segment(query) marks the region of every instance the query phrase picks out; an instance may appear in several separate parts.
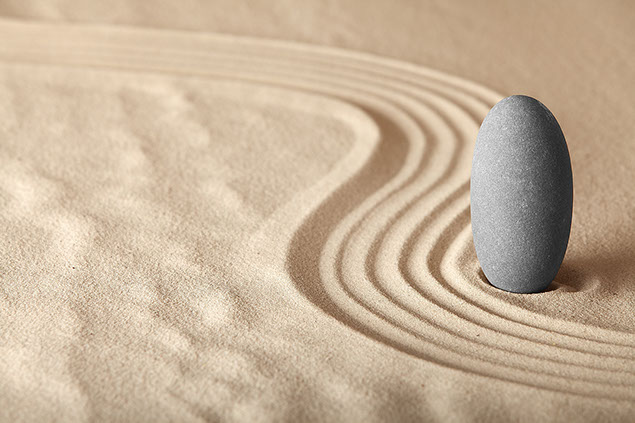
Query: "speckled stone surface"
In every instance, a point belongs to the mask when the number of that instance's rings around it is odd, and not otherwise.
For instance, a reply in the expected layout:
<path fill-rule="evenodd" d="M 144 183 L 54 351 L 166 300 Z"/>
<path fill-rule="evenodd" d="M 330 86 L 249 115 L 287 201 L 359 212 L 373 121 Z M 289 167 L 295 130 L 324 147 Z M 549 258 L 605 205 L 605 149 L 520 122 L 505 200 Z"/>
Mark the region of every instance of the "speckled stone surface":
<path fill-rule="evenodd" d="M 570 234 L 573 200 L 573 185 L 570 158 L 565 138 L 554 116 L 542 103 L 528 96 L 515 95 L 505 98 L 494 106 L 483 121 L 477 137 L 472 164 L 471 183 L 471 211 L 473 238 L 477 256 L 484 274 L 492 285 L 504 290 L 519 293 L 533 293 L 545 290 L 554 279 L 564 258 Z"/>

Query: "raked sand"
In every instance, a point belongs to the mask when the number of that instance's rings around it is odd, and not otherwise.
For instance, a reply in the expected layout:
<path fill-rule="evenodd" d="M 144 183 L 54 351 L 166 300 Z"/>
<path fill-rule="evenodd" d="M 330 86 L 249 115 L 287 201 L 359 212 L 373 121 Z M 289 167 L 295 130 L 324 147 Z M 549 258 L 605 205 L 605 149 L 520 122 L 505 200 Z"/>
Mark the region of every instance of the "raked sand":
<path fill-rule="evenodd" d="M 141 3 L 81 4 L 0 2 L 0 121 L 0 421 L 632 421 L 635 417 L 635 111 L 633 7 L 611 3 L 598 10 L 593 4 L 476 7 L 453 5 L 335 4 L 221 4 L 143 7 Z M 490 286 L 480 270 L 472 244 L 469 208 L 469 179 L 473 145 L 480 123 L 492 104 L 512 93 L 535 95 L 556 114 L 569 143 L 574 175 L 574 219 L 569 249 L 559 275 L 545 294 L 511 295 Z"/>

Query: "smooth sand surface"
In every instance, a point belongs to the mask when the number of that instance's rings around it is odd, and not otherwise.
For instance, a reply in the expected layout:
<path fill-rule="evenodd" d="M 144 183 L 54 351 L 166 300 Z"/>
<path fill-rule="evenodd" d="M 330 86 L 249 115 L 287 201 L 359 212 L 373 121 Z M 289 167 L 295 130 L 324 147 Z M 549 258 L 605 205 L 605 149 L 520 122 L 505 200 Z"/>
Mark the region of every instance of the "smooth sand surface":
<path fill-rule="evenodd" d="M 0 228 L 0 421 L 632 421 L 635 417 L 635 89 L 635 13 L 629 3 L 464 4 L 403 2 L 323 2 L 179 2 L 150 5 L 141 2 L 0 1 Z M 568 141 L 574 175 L 574 217 L 569 249 L 561 270 L 548 292 L 531 295 L 509 294 L 489 286 L 480 270 L 472 244 L 469 208 L 469 179 L 473 145 L 481 121 L 493 103 L 514 92 L 532 95 L 547 105 L 557 117 Z"/>

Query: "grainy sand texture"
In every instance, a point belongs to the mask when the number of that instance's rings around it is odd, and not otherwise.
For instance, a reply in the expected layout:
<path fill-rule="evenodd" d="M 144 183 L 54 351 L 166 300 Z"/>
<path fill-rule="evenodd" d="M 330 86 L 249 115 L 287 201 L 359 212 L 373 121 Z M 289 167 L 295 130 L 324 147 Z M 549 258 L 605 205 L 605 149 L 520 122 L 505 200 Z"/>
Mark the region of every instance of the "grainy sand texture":
<path fill-rule="evenodd" d="M 397 422 L 635 421 L 635 8 L 630 2 L 335 2 L 259 1 L 105 2 L 0 0 L 0 327 L 0 421 L 270 422 L 287 421 Z M 510 294 L 489 286 L 481 271 L 472 244 L 469 205 L 469 176 L 475 137 L 483 117 L 498 100 L 513 93 L 538 97 L 557 116 L 569 144 L 574 177 L 574 216 L 569 248 L 561 270 L 547 292 L 529 295 Z"/>

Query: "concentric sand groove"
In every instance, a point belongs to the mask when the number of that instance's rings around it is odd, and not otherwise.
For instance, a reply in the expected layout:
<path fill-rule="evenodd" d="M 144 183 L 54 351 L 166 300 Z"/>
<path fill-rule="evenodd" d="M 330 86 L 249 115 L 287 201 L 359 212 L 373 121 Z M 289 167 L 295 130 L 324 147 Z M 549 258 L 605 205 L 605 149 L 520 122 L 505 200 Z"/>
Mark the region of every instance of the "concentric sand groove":
<path fill-rule="evenodd" d="M 336 170 L 337 177 L 327 176 L 301 197 L 313 205 L 299 216 L 293 204 L 278 211 L 287 220 L 272 219 L 272 230 L 285 231 L 280 222 L 294 222 L 286 232 L 289 244 L 284 261 L 294 284 L 312 303 L 341 322 L 381 342 L 420 358 L 461 370 L 545 389 L 612 400 L 634 400 L 635 375 L 633 334 L 582 325 L 515 307 L 500 307 L 502 301 L 468 275 L 477 270 L 472 256 L 468 257 L 470 243 L 468 185 L 472 143 L 482 117 L 501 96 L 471 82 L 412 65 L 345 51 L 231 37 L 125 30 L 119 35 L 93 28 L 71 28 L 64 33 L 50 26 L 2 23 L 0 33 L 5 41 L 0 47 L 0 58 L 35 63 L 96 67 L 187 76 L 218 80 L 230 79 L 332 97 L 362 110 L 377 128 L 357 131 L 361 139 Z M 603 353 L 606 345 L 611 345 L 612 355 Z"/>

